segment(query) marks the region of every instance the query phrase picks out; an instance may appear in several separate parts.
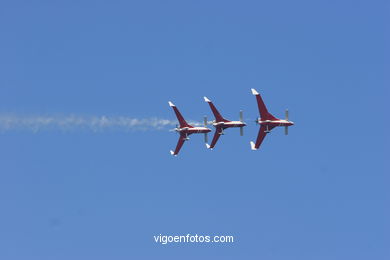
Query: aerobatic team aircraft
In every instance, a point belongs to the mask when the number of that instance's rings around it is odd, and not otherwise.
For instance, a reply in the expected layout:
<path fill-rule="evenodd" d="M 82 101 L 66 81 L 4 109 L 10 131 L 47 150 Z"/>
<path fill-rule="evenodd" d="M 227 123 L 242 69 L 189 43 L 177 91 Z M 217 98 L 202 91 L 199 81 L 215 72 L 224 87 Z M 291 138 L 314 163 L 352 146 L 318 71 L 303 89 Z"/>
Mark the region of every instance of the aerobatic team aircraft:
<path fill-rule="evenodd" d="M 216 130 L 211 144 L 209 146 L 207 135 L 211 130 L 207 126 L 207 117 L 204 118 L 204 127 L 195 127 L 187 123 L 177 108 L 172 102 L 168 102 L 173 109 L 179 122 L 174 131 L 178 132 L 180 136 L 176 147 L 175 151 L 170 151 L 171 155 L 177 156 L 182 146 L 186 140 L 189 140 L 188 135 L 194 134 L 203 133 L 206 145 L 207 148 L 212 149 L 214 148 L 220 136 L 224 134 L 224 130 L 228 128 L 239 127 L 241 137 L 243 134 L 243 129 L 246 125 L 243 120 L 243 114 L 240 110 L 240 121 L 231 121 L 224 118 L 219 112 L 212 102 L 206 97 L 203 98 L 209 105 L 216 119 L 212 123 Z M 257 138 L 256 143 L 250 141 L 251 149 L 256 150 L 259 148 L 265 137 L 273 128 L 280 126 L 285 127 L 285 134 L 288 135 L 288 127 L 294 125 L 294 122 L 288 120 L 288 110 L 285 111 L 285 119 L 279 119 L 275 117 L 270 113 L 268 111 L 259 93 L 255 89 L 251 89 L 252 94 L 256 96 L 260 117 L 256 119 L 256 123 L 260 125 L 260 127 Z"/>
<path fill-rule="evenodd" d="M 207 122 L 205 122 L 205 127 L 195 127 L 191 125 L 189 125 L 183 117 L 180 112 L 177 108 L 173 103 L 169 101 L 169 104 L 173 109 L 179 122 L 179 126 L 175 127 L 175 131 L 179 133 L 179 138 L 175 151 L 170 151 L 171 155 L 177 156 L 182 146 L 186 140 L 189 140 L 189 135 L 194 134 L 203 133 L 205 136 L 205 140 L 207 143 L 207 133 L 211 131 L 211 129 L 207 128 Z"/>
<path fill-rule="evenodd" d="M 224 118 L 219 112 L 212 102 L 206 97 L 204 97 L 205 103 L 206 101 L 209 105 L 215 117 L 215 119 L 212 123 L 216 130 L 214 136 L 210 145 L 206 142 L 206 147 L 210 149 L 214 148 L 220 136 L 224 134 L 224 129 L 228 128 L 239 127 L 240 129 L 240 135 L 243 136 L 243 127 L 247 125 L 243 122 L 243 114 L 241 110 L 240 113 L 240 120 L 238 121 L 230 121 Z"/>
<path fill-rule="evenodd" d="M 251 89 L 253 95 L 257 96 L 256 97 L 257 102 L 260 115 L 260 117 L 256 121 L 260 126 L 260 127 L 257 138 L 256 143 L 252 142 L 253 141 L 250 142 L 252 151 L 253 150 L 257 150 L 260 146 L 266 135 L 267 134 L 274 128 L 278 126 L 284 126 L 285 128 L 285 133 L 287 136 L 288 132 L 288 127 L 294 125 L 294 123 L 293 122 L 288 120 L 288 110 L 285 111 L 285 120 L 276 118 L 271 114 L 268 111 L 260 95 L 255 89 Z"/>

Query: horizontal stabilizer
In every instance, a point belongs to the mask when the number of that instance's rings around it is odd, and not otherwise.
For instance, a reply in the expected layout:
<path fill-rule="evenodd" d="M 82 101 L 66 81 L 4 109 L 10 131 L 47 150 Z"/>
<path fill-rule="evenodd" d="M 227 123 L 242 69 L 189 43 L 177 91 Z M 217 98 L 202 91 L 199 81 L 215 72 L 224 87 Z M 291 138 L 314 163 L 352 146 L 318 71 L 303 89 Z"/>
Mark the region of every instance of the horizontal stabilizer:
<path fill-rule="evenodd" d="M 210 149 L 210 145 L 207 143 L 205 144 L 207 149 Z"/>
<path fill-rule="evenodd" d="M 252 140 L 250 143 L 252 151 L 253 150 L 258 150 L 255 148 L 255 144 Z"/>

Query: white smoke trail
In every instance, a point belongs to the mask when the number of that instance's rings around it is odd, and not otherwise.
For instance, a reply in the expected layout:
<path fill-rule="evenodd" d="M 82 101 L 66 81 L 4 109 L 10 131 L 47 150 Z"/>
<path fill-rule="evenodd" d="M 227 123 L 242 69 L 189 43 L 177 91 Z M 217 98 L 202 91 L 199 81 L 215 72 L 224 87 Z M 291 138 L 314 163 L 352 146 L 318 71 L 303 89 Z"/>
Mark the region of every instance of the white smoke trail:
<path fill-rule="evenodd" d="M 30 131 L 35 132 L 51 130 L 69 131 L 84 130 L 99 132 L 107 130 L 118 131 L 130 131 L 165 130 L 169 127 L 173 127 L 177 124 L 176 120 L 163 119 L 157 118 L 137 118 L 122 116 L 80 116 L 76 115 L 60 116 L 23 116 L 11 114 L 0 114 L 0 132 L 17 131 Z M 198 126 L 201 123 L 195 122 L 190 122 Z"/>

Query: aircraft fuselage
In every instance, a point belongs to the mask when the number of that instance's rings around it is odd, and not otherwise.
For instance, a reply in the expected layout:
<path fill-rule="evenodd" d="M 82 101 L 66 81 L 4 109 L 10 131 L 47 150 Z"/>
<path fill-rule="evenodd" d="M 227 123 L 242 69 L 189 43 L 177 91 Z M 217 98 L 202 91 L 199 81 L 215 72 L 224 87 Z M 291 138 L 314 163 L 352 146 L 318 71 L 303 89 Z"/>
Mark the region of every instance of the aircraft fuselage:
<path fill-rule="evenodd" d="M 182 128 L 176 128 L 176 131 L 180 133 L 189 134 L 203 133 L 207 133 L 211 131 L 211 129 L 204 127 L 186 127 Z"/>
<path fill-rule="evenodd" d="M 237 127 L 242 127 L 246 126 L 246 124 L 240 121 L 231 121 L 227 122 L 221 122 L 213 123 L 213 126 L 216 127 L 222 127 L 223 129 Z"/>
<path fill-rule="evenodd" d="M 257 122 L 259 125 L 271 127 L 286 126 L 291 126 L 295 124 L 291 121 L 279 119 L 277 120 L 263 120 L 259 119 L 261 120 L 257 120 Z"/>

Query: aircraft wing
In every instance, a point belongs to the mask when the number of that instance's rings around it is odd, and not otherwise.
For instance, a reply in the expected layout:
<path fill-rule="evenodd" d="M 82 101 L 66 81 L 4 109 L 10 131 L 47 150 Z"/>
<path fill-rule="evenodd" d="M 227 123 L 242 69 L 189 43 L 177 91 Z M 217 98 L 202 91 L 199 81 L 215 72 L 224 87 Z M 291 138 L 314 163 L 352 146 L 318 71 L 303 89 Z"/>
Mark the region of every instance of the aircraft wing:
<path fill-rule="evenodd" d="M 222 129 L 221 127 L 217 127 L 214 134 L 212 141 L 210 146 L 207 146 L 208 148 L 213 149 L 222 133 Z"/>
<path fill-rule="evenodd" d="M 257 138 L 256 143 L 251 142 L 251 149 L 253 150 L 257 150 L 260 146 L 264 139 L 267 133 L 266 130 L 267 129 L 265 126 L 261 126 L 259 130 Z M 275 127 L 271 126 L 269 128 L 268 126 L 268 130 L 271 130 Z"/>
<path fill-rule="evenodd" d="M 169 102 L 168 101 L 170 107 L 171 106 L 173 109 L 179 122 L 181 128 L 182 127 L 192 127 L 192 126 L 188 124 L 176 106 L 170 101 Z"/>
<path fill-rule="evenodd" d="M 213 103 L 206 97 L 204 97 L 204 99 L 209 105 L 215 117 L 216 122 L 227 122 L 230 120 L 227 120 L 224 118 L 222 116 Z"/>
<path fill-rule="evenodd" d="M 177 145 L 175 149 L 175 151 L 172 151 L 171 149 L 170 153 L 175 156 L 177 156 L 184 143 L 186 139 L 186 138 L 184 134 L 180 134 L 180 135 Z"/>
<path fill-rule="evenodd" d="M 250 89 L 252 90 L 252 94 L 255 95 L 257 102 L 259 113 L 261 118 L 264 119 L 268 119 L 274 120 L 278 119 L 273 116 L 273 115 L 269 113 L 265 104 L 261 96 L 255 89 Z"/>

